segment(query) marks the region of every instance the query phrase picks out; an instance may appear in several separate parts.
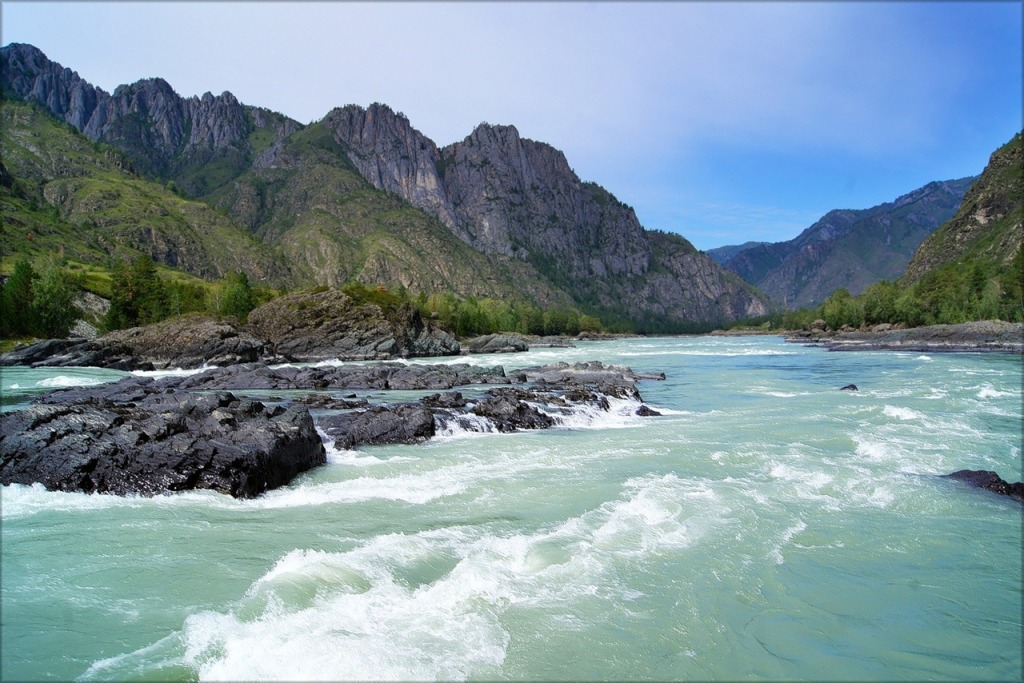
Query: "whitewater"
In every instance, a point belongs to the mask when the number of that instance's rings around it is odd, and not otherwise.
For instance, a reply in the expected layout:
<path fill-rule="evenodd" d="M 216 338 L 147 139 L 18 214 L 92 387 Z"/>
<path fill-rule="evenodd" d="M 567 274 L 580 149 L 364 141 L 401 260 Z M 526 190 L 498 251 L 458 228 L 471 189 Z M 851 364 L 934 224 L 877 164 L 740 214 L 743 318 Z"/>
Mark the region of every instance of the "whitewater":
<path fill-rule="evenodd" d="M 623 338 L 516 354 L 416 360 L 524 367 L 595 359 L 667 376 L 638 384 L 645 402 L 663 415 L 639 418 L 630 402 L 613 402 L 611 412 L 580 412 L 552 430 L 499 434 L 451 426 L 427 444 L 328 450 L 328 464 L 254 500 L 238 500 L 213 492 L 191 492 L 147 498 L 60 493 L 22 485 L 1 486 L 2 560 L 0 567 L 0 676 L 3 680 L 795 680 L 1020 680 L 1022 676 L 1022 505 L 940 476 L 961 469 L 993 470 L 1009 482 L 1021 480 L 1022 369 L 1020 355 L 831 352 L 767 337 Z M 3 410 L 15 409 L 43 390 L 117 380 L 126 373 L 93 368 L 1 369 Z M 386 392 L 358 392 L 373 401 L 396 400 Z"/>

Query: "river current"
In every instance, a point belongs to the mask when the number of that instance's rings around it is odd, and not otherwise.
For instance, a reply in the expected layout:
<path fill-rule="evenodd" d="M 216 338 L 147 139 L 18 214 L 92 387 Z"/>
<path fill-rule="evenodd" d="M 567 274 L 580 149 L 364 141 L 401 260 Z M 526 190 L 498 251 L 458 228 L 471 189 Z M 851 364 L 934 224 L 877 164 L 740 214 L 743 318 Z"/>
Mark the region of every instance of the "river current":
<path fill-rule="evenodd" d="M 145 498 L 59 493 L 21 485 L 1 487 L 0 677 L 4 680 L 248 680 L 607 679 L 1020 680 L 1022 675 L 1022 505 L 939 476 L 960 469 L 993 470 L 1009 481 L 1021 480 L 1022 365 L 1019 355 L 827 352 L 768 337 L 685 337 L 586 342 L 574 348 L 447 360 L 518 368 L 560 361 L 598 360 L 666 374 L 666 381 L 641 381 L 640 392 L 661 417 L 636 417 L 628 404 L 613 404 L 613 412 L 580 416 L 560 429 L 510 434 L 451 433 L 421 445 L 328 450 L 328 464 L 256 499 L 243 501 L 208 491 Z M 4 409 L 52 387 L 114 380 L 125 374 L 103 369 L 2 369 Z"/>

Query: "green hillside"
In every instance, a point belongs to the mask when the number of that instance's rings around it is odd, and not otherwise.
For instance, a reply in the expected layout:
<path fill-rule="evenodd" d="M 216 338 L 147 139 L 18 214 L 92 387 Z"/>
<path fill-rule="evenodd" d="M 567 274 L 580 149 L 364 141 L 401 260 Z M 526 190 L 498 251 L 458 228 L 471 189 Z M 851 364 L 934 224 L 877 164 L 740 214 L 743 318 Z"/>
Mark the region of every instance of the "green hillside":
<path fill-rule="evenodd" d="M 345 149 L 322 124 L 312 124 L 286 138 L 273 155 L 220 190 L 204 198 L 268 244 L 275 245 L 293 269 L 296 284 L 336 286 L 351 280 L 427 293 L 448 291 L 464 296 L 523 299 L 543 305 L 570 305 L 569 297 L 545 283 L 523 262 L 490 258 L 466 245 L 436 219 L 392 194 L 372 188 L 352 166 Z"/>
<path fill-rule="evenodd" d="M 3 159 L 5 182 L 0 183 L 0 211 L 3 217 L 1 267 L 9 272 L 12 260 L 20 256 L 31 258 L 56 254 L 83 263 L 107 266 L 116 259 L 131 261 L 144 253 L 156 262 L 207 279 L 217 279 L 232 271 L 244 271 L 257 282 L 279 285 L 289 282 L 290 274 L 282 259 L 223 215 L 204 204 L 181 197 L 169 187 L 138 177 L 119 151 L 93 142 L 34 106 L 5 100 L 0 108 L 0 153 Z"/>

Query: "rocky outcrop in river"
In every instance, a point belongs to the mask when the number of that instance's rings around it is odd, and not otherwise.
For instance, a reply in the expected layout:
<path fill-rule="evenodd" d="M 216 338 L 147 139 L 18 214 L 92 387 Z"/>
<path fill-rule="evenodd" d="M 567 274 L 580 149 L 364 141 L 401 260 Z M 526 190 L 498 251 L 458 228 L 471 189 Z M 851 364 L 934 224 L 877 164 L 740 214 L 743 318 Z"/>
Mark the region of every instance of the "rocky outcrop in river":
<path fill-rule="evenodd" d="M 945 476 L 967 483 L 972 486 L 988 490 L 998 494 L 1008 496 L 1013 499 L 1024 502 L 1024 482 L 1009 483 L 992 471 L 976 470 L 960 470 Z"/>
<path fill-rule="evenodd" d="M 0 483 L 39 483 L 52 490 L 145 495 L 191 489 L 211 489 L 240 498 L 249 498 L 289 482 L 295 475 L 325 462 L 325 450 L 307 409 L 299 407 L 268 407 L 262 403 L 223 392 L 201 394 L 176 391 L 149 378 L 130 377 L 107 386 L 54 391 L 29 408 L 0 415 Z"/>
<path fill-rule="evenodd" d="M 290 482 L 295 475 L 325 462 L 325 451 L 317 426 L 342 450 L 372 444 L 417 443 L 455 425 L 465 430 L 503 432 L 554 427 L 578 411 L 611 410 L 610 398 L 628 398 L 637 415 L 658 415 L 641 403 L 636 375 L 627 368 L 594 363 L 562 364 L 506 373 L 503 368 L 482 368 L 465 365 L 417 365 L 385 364 L 317 368 L 275 367 L 258 363 L 211 369 L 191 376 L 169 376 L 158 379 L 130 377 L 102 386 L 57 390 L 45 395 L 27 409 L 0 414 L 0 483 L 40 484 L 54 490 L 146 495 L 190 489 L 211 489 L 245 499 Z M 336 398 L 327 393 L 334 389 L 436 389 L 485 384 L 504 384 L 470 399 L 457 392 L 430 395 L 417 402 L 367 405 L 366 399 Z M 316 390 L 296 401 L 279 397 L 265 403 L 254 399 L 252 393 L 297 389 Z M 306 405 L 316 406 L 316 423 Z M 228 387 L 251 396 L 236 396 Z"/>

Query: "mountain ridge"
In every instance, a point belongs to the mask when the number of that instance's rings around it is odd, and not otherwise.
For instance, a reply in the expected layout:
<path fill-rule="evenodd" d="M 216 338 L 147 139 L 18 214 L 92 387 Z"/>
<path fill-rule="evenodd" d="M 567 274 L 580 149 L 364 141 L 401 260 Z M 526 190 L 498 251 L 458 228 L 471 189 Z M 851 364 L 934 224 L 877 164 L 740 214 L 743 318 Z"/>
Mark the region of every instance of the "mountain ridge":
<path fill-rule="evenodd" d="M 749 243 L 746 248 L 729 245 L 709 251 L 713 258 L 771 296 L 787 309 L 810 308 L 818 305 L 840 287 L 858 295 L 872 284 L 882 280 L 895 280 L 900 277 L 920 243 L 955 213 L 968 189 L 978 176 L 951 180 L 930 182 L 890 201 L 863 210 L 837 209 L 830 211 L 791 240 L 772 243 Z"/>
<path fill-rule="evenodd" d="M 406 287 L 401 275 L 431 249 L 431 275 L 406 278 L 412 285 L 460 289 L 454 279 L 465 276 L 465 268 L 454 272 L 442 260 L 465 259 L 485 282 L 506 284 L 477 288 L 488 293 L 520 289 L 533 300 L 574 304 L 585 310 L 638 322 L 650 316 L 670 325 L 710 324 L 767 313 L 766 299 L 752 287 L 722 270 L 680 236 L 656 236 L 642 227 L 631 210 L 595 183 L 583 183 L 572 171 L 563 153 L 547 144 L 521 139 L 513 126 L 479 126 L 463 141 L 441 149 L 384 105 L 335 108 L 320 121 L 306 127 L 282 115 L 239 103 L 230 93 L 182 98 L 163 79 L 148 79 L 120 86 L 110 95 L 47 58 L 34 46 L 13 45 L 2 48 L 4 94 L 39 104 L 95 141 L 117 147 L 142 176 L 171 184 L 187 196 L 220 208 L 269 246 L 283 251 L 308 283 L 335 284 L 342 276 Z M 371 188 L 391 194 L 410 208 L 397 207 L 341 178 L 352 167 Z M 433 219 L 485 260 L 448 244 L 430 223 Z M 344 193 L 329 196 L 315 185 L 329 176 L 347 186 Z M 654 241 L 670 246 L 671 257 L 651 256 Z M 406 238 L 417 231 L 426 238 L 413 245 Z M 288 191 L 291 196 L 288 216 L 281 210 Z M 413 217 L 413 206 L 431 219 Z M 324 130 L 330 130 L 334 142 L 324 139 Z"/>

